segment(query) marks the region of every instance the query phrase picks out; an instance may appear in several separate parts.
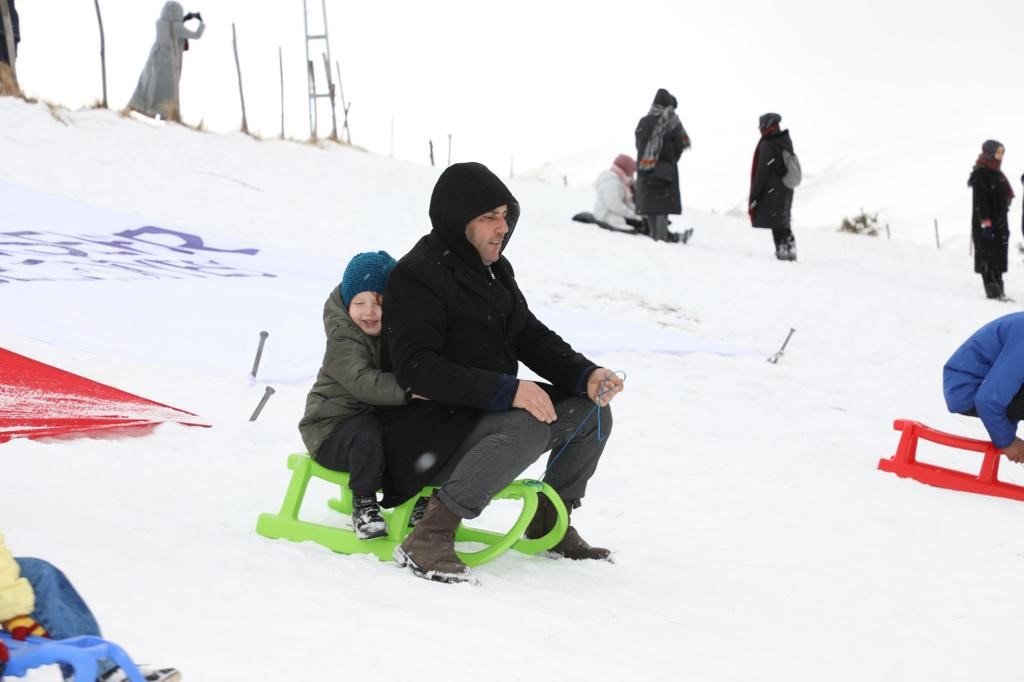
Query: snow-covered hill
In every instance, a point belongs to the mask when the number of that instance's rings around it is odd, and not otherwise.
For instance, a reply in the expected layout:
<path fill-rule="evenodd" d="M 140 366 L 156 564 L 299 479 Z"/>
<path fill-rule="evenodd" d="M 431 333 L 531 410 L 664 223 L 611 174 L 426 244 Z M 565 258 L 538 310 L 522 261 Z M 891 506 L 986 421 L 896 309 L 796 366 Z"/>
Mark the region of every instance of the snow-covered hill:
<path fill-rule="evenodd" d="M 253 532 L 258 513 L 277 509 L 287 483 L 286 454 L 302 449 L 296 427 L 310 380 L 282 383 L 257 422 L 247 421 L 265 386 L 248 375 L 258 330 L 269 329 L 268 361 L 279 337 L 317 349 L 322 343 L 318 309 L 352 253 L 381 248 L 401 256 L 428 227 L 427 204 L 437 170 L 335 146 L 313 146 L 149 124 L 105 111 L 62 111 L 0 98 L 0 180 L 185 230 L 295 254 L 306 263 L 321 263 L 323 286 L 284 316 L 260 298 L 281 295 L 273 280 L 136 279 L 0 283 L 0 313 L 32 316 L 0 327 L 0 346 L 199 414 L 213 429 L 164 425 L 148 436 L 39 442 L 22 440 L 0 445 L 0 525 L 15 553 L 48 558 L 69 573 L 114 640 L 140 660 L 176 665 L 190 681 L 380 678 L 542 680 L 1018 680 L 1021 600 L 1014 588 L 1024 557 L 1024 542 L 1013 532 L 1021 510 L 1016 502 L 930 488 L 875 470 L 897 445 L 892 418 L 912 417 L 946 430 L 984 437 L 978 422 L 944 413 L 939 367 L 976 326 L 1018 308 L 985 300 L 965 247 L 857 237 L 796 223 L 799 263 L 774 260 L 768 235 L 727 214 L 689 211 L 681 221 L 697 231 L 685 248 L 607 232 L 568 219 L 591 204 L 590 190 L 525 179 L 508 181 L 524 212 L 507 254 L 531 303 L 582 315 L 599 328 L 602 318 L 760 351 L 759 355 L 670 354 L 615 349 L 594 358 L 627 374 L 626 391 L 615 400 L 615 432 L 576 521 L 586 538 L 616 549 L 615 564 L 582 564 L 509 554 L 477 570 L 480 587 L 433 585 L 366 556 L 338 556 L 315 545 L 266 540 Z M 162 331 L 165 347 L 83 350 L 84 342 L 127 320 Z M 839 159 L 834 172 L 798 191 L 840 211 L 866 197 L 847 188 Z M 211 353 L 238 357 L 236 375 L 207 371 L 170 351 L 205 333 Z M 1020 258 L 1015 256 L 1006 280 L 1009 295 L 1024 301 Z M 327 488 L 310 489 L 309 513 L 327 519 Z M 797 330 L 781 363 L 764 362 L 792 326 Z M 923 451 L 935 459 L 974 466 L 973 455 Z M 55 324 L 67 327 L 66 343 L 43 342 Z M 219 302 L 227 291 L 238 305 L 204 306 L 204 291 Z M 1024 481 L 1024 472 L 1007 465 L 1006 477 Z"/>

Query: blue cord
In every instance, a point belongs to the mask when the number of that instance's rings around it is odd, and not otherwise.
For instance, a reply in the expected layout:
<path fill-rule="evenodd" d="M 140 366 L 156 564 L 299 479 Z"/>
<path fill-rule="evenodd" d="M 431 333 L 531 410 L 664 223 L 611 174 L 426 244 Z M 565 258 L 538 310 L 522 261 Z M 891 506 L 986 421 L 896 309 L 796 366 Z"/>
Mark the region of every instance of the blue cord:
<path fill-rule="evenodd" d="M 590 411 L 582 420 L 570 437 L 565 441 L 559 451 L 549 461 L 544 471 L 539 480 L 528 482 L 538 486 L 543 482 L 551 468 L 579 432 L 587 422 L 592 415 L 597 414 L 597 440 L 600 442 L 606 439 L 608 435 L 602 435 L 601 427 L 600 406 L 599 400 L 607 391 L 607 389 L 599 391 L 597 396 L 598 400 Z M 625 380 L 626 376 L 625 372 L 620 370 L 613 373 Z"/>

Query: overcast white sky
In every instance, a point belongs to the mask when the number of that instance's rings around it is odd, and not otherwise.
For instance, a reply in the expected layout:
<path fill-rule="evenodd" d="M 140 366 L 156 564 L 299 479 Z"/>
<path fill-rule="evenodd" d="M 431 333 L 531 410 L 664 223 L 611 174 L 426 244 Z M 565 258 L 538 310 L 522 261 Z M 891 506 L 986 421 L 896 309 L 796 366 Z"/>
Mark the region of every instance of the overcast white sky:
<path fill-rule="evenodd" d="M 748 159 L 757 136 L 756 119 L 763 111 L 777 110 L 792 130 L 806 167 L 864 143 L 897 142 L 945 120 L 950 131 L 976 130 L 983 137 L 1011 138 L 1024 110 L 1024 56 L 1018 35 L 1024 28 L 1024 3 L 1002 0 L 967 2 L 866 0 L 858 2 L 783 0 L 767 3 L 750 0 L 610 2 L 602 0 L 497 2 L 456 0 L 375 3 L 326 0 L 333 60 L 340 63 L 354 143 L 379 153 L 427 163 L 428 139 L 433 139 L 439 164 L 446 161 L 448 133 L 453 135 L 453 160 L 480 160 L 506 174 L 513 159 L 517 173 L 565 156 L 604 149 L 633 152 L 632 130 L 659 86 L 678 95 L 681 117 L 699 151 L 721 150 Z M 214 130 L 238 129 L 240 110 L 231 45 L 231 22 L 237 25 L 250 129 L 270 137 L 280 130 L 278 46 L 284 53 L 287 134 L 304 139 L 309 133 L 301 1 L 261 3 L 232 0 L 197 0 L 183 3 L 186 11 L 202 11 L 208 32 L 186 55 L 181 89 L 183 116 Z M 17 0 L 23 35 L 18 70 L 26 93 L 75 107 L 97 100 L 101 94 L 98 29 L 92 0 Z M 128 101 L 149 50 L 163 0 L 100 0 L 106 32 L 109 104 L 118 109 Z M 317 22 L 321 0 L 311 1 L 311 21 Z"/>

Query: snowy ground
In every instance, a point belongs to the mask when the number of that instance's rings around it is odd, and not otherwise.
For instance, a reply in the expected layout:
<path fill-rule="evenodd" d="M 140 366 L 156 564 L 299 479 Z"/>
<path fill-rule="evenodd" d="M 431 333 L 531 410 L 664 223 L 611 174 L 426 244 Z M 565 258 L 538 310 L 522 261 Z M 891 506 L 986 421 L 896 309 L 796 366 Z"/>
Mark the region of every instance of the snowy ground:
<path fill-rule="evenodd" d="M 14 553 L 48 558 L 70 574 L 101 620 L 106 633 L 139 660 L 178 666 L 190 681 L 392 678 L 542 680 L 1017 680 L 1020 676 L 1021 599 L 1014 587 L 1024 561 L 1024 541 L 1012 531 L 1021 509 L 1017 502 L 934 489 L 875 470 L 898 442 L 890 421 L 907 416 L 946 430 L 983 438 L 979 422 L 945 414 L 939 372 L 946 357 L 976 326 L 1018 307 L 986 301 L 962 239 L 956 248 L 851 236 L 801 225 L 796 198 L 799 263 L 775 262 L 768 234 L 730 216 L 690 211 L 677 222 L 697 230 L 688 247 L 660 244 L 569 222 L 571 214 L 591 208 L 591 192 L 533 181 L 510 181 L 524 214 L 507 253 L 531 302 L 597 325 L 604 319 L 657 332 L 682 334 L 757 354 L 670 354 L 647 349 L 601 351 L 593 359 L 627 373 L 626 391 L 615 400 L 615 432 L 576 523 L 587 538 L 615 549 L 615 564 L 582 564 L 509 554 L 476 570 L 481 586 L 444 586 L 414 579 L 391 564 L 257 536 L 256 516 L 278 508 L 287 481 L 286 454 L 302 449 L 295 426 L 316 368 L 281 383 L 258 422 L 247 421 L 266 384 L 248 375 L 259 330 L 269 330 L 268 363 L 277 348 L 321 349 L 320 306 L 351 253 L 382 248 L 400 256 L 427 230 L 426 206 L 437 170 L 352 151 L 150 125 L 103 111 L 61 112 L 0 98 L 0 181 L 182 229 L 324 264 L 289 312 L 263 303 L 296 278 L 124 279 L 0 283 L 0 346 L 203 416 L 213 429 L 165 425 L 146 436 L 0 444 L 0 525 Z M 1024 301 L 1020 259 L 1013 253 L 1007 294 Z M 327 520 L 325 486 L 309 493 L 309 514 Z M 162 340 L 140 344 L 107 329 L 134 326 Z M 932 459 L 974 467 L 974 455 L 923 450 Z M 797 330 L 781 363 L 764 362 L 792 326 Z M 215 359 L 238 358 L 235 371 L 197 359 L 204 346 Z M 829 189 L 837 204 L 851 201 L 838 175 Z M 561 330 L 570 341 L 599 330 L 571 325 Z M 1006 465 L 1008 479 L 1024 480 L 1024 471 Z"/>

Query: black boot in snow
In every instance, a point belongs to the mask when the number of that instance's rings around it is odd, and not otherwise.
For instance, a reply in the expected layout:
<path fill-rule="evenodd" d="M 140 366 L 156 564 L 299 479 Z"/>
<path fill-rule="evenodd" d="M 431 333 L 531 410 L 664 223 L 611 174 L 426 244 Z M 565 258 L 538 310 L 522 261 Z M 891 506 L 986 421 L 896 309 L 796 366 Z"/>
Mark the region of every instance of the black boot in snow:
<path fill-rule="evenodd" d="M 357 537 L 364 540 L 379 538 L 387 535 L 386 523 L 381 515 L 380 508 L 375 495 L 361 495 L 357 493 L 353 493 L 352 525 Z"/>
<path fill-rule="evenodd" d="M 423 517 L 428 502 L 428 498 L 422 497 L 418 498 L 410 515 L 410 518 L 408 523 L 408 527 L 412 528 L 416 526 Z"/>
<path fill-rule="evenodd" d="M 797 256 L 795 242 L 791 239 L 779 244 L 776 249 L 776 255 L 777 259 L 785 261 L 797 261 Z"/>
<path fill-rule="evenodd" d="M 549 551 L 569 559 L 578 560 L 590 559 L 611 561 L 611 551 L 605 548 L 590 546 L 571 524 L 567 529 L 564 538 Z M 541 537 L 554 528 L 557 518 L 557 511 L 546 495 L 538 495 L 538 508 L 533 519 L 525 531 L 525 537 L 532 539 Z M 574 504 L 571 500 L 564 504 L 570 515 Z"/>

